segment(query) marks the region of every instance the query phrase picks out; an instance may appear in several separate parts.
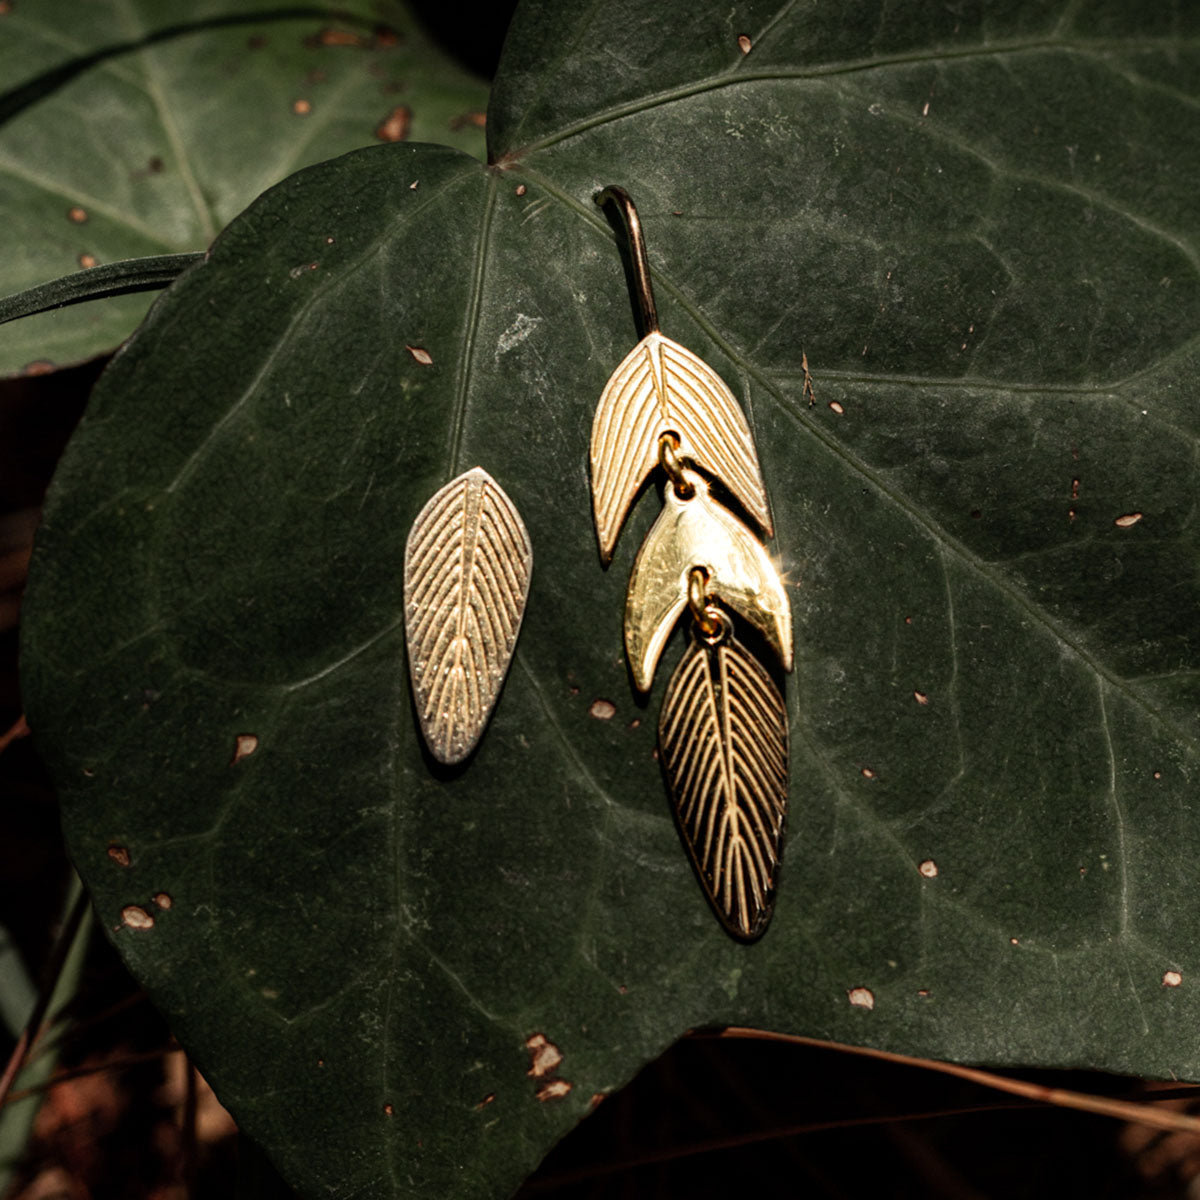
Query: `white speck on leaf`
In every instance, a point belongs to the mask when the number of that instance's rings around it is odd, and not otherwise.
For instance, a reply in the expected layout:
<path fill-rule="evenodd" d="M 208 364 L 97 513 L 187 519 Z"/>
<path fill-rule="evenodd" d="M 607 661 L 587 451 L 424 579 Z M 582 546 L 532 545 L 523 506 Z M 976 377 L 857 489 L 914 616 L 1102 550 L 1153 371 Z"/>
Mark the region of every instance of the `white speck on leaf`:
<path fill-rule="evenodd" d="M 528 338 L 542 322 L 543 318 L 521 313 L 503 333 L 497 342 L 496 357 L 506 354 Z"/>
<path fill-rule="evenodd" d="M 847 992 L 848 1000 L 852 1006 L 870 1010 L 874 1008 L 875 1000 L 873 993 L 869 988 L 859 986 L 851 989 Z"/>

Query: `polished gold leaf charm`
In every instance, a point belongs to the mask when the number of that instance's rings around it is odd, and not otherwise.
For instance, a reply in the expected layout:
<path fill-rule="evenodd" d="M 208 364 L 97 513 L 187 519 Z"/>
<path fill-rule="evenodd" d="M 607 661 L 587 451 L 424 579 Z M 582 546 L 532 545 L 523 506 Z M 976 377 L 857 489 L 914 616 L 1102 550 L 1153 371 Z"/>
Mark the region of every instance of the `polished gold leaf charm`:
<path fill-rule="evenodd" d="M 707 483 L 699 473 L 683 467 L 679 487 L 668 485 L 664 491 L 664 508 L 639 551 L 630 580 L 625 609 L 625 643 L 635 685 L 642 691 L 649 690 L 662 649 L 675 623 L 688 603 L 689 574 L 694 567 L 704 568 L 710 594 L 722 600 L 761 631 L 786 670 L 791 670 L 793 655 L 790 605 L 779 574 L 763 546 L 740 520 L 711 497 Z"/>
<path fill-rule="evenodd" d="M 659 723 L 659 746 L 680 830 L 704 890 L 724 926 L 739 939 L 750 940 L 762 935 L 770 918 L 781 854 L 788 793 L 788 723 L 783 699 L 767 672 L 740 644 L 726 633 L 713 641 L 697 636 L 670 681 Z"/>
<path fill-rule="evenodd" d="M 477 467 L 457 477 L 434 495 L 418 516 L 407 538 L 404 581 L 408 656 L 416 709 L 423 735 L 432 755 L 444 764 L 458 763 L 472 751 L 483 732 L 510 664 L 528 596 L 533 554 L 527 531 L 512 501 L 488 473 Z"/>
<path fill-rule="evenodd" d="M 611 376 L 602 394 L 594 417 L 590 455 L 594 515 L 602 561 L 610 561 L 620 528 L 641 485 L 658 462 L 660 438 L 674 434 L 679 454 L 723 483 L 767 535 L 772 534 L 772 522 L 753 439 L 741 407 L 721 378 L 695 354 L 653 329 L 634 348 Z"/>
<path fill-rule="evenodd" d="M 710 903 L 727 930 L 742 941 L 760 937 L 772 914 L 788 793 L 788 722 L 783 698 L 768 672 L 733 636 L 733 611 L 756 629 L 788 672 L 793 662 L 791 611 L 782 580 L 760 537 L 774 532 L 752 435 L 741 408 L 720 377 L 690 351 L 660 335 L 641 221 L 627 191 L 613 185 L 596 195 L 597 204 L 615 206 L 628 238 L 633 286 L 643 337 L 607 382 L 594 419 L 590 449 L 593 510 L 602 561 L 609 563 L 619 531 L 640 488 L 657 465 L 666 477 L 664 507 L 637 555 L 627 594 L 624 633 L 635 687 L 648 691 L 666 640 L 685 607 L 693 617 L 693 643 L 670 681 L 659 722 L 659 747 L 682 836 Z M 754 529 L 712 496 L 710 482 L 719 484 L 753 523 Z"/>

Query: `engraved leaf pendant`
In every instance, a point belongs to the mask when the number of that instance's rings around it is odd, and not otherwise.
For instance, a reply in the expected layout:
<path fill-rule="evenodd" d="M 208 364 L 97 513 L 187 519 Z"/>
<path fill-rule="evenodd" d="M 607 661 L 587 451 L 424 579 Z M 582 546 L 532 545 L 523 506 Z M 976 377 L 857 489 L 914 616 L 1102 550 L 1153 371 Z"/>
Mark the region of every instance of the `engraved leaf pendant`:
<path fill-rule="evenodd" d="M 408 658 L 416 708 L 423 736 L 432 755 L 443 763 L 455 764 L 470 754 L 483 732 L 510 664 L 528 596 L 532 564 L 532 549 L 527 531 L 511 499 L 487 472 L 476 466 L 441 488 L 423 508 L 408 535 L 404 583 Z"/>
<path fill-rule="evenodd" d="M 671 679 L 659 723 L 659 747 L 682 836 L 713 909 L 731 934 L 746 941 L 762 935 L 771 916 L 782 847 L 788 791 L 788 726 L 784 700 L 765 669 L 731 636 L 714 645 L 696 637 Z"/>
<path fill-rule="evenodd" d="M 650 688 L 661 652 L 674 625 L 687 604 L 689 571 L 697 566 L 705 569 L 711 594 L 723 600 L 761 631 L 787 671 L 792 670 L 793 648 L 790 605 L 782 582 L 769 554 L 743 522 L 711 498 L 707 482 L 697 472 L 684 468 L 682 474 L 692 493 L 685 499 L 669 484 L 664 491 L 664 507 L 638 553 L 630 579 L 624 622 L 626 648 L 635 685 L 644 692 Z"/>
<path fill-rule="evenodd" d="M 678 435 L 679 454 L 723 483 L 769 537 L 773 532 L 772 520 L 752 435 L 741 407 L 720 376 L 694 353 L 655 330 L 643 338 L 617 367 L 601 395 L 594 418 L 590 448 L 593 506 L 601 559 L 607 564 L 612 556 L 617 537 L 639 488 L 658 462 L 659 439 L 668 432 Z"/>

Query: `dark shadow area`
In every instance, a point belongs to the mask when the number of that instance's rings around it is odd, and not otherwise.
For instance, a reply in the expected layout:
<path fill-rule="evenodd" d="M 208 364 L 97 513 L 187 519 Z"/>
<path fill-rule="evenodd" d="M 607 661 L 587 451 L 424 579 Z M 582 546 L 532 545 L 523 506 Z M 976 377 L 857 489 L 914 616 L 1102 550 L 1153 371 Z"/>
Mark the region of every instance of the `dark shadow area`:
<path fill-rule="evenodd" d="M 516 6 L 516 0 L 497 0 L 493 3 L 484 3 L 479 0 L 410 0 L 410 9 L 439 46 L 464 67 L 489 80 L 494 76 L 500 57 L 504 38 Z"/>
<path fill-rule="evenodd" d="M 108 359 L 103 357 L 74 368 L 0 381 L 0 737 L 15 724 L 22 711 L 17 670 L 19 609 L 34 536 L 45 492 L 56 464 L 83 411 L 89 391 Z M 9 931 L 27 963 L 40 961 L 49 950 L 50 926 L 61 908 L 67 877 L 67 863 L 59 832 L 57 805 L 46 773 L 27 738 L 16 738 L 0 755 L 0 923 Z"/>
<path fill-rule="evenodd" d="M 1112 1120 L 1051 1106 L 1030 1104 L 982 1087 L 917 1068 L 852 1057 L 833 1050 L 700 1036 L 681 1041 L 619 1092 L 598 1102 L 593 1113 L 557 1146 L 519 1192 L 519 1200 L 636 1200 L 728 1196 L 828 1197 L 832 1200 L 983 1200 L 1035 1197 L 1147 1198 L 1183 1195 L 1182 1176 L 1172 1165 L 1147 1179 L 1140 1160 L 1124 1149 L 1122 1127 Z M 1019 1071 L 1012 1074 L 1044 1084 L 1133 1099 L 1146 1097 L 1139 1081 L 1086 1072 Z"/>

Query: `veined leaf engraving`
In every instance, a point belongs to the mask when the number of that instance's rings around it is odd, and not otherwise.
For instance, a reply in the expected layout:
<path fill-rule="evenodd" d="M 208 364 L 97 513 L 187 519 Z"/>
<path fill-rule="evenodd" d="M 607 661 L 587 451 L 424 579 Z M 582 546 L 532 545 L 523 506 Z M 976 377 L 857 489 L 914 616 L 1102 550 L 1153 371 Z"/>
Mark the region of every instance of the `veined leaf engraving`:
<path fill-rule="evenodd" d="M 684 476 L 694 493 L 684 500 L 669 485 L 664 492 L 664 508 L 641 547 L 631 575 L 624 622 L 626 648 L 635 685 L 642 691 L 650 689 L 661 652 L 675 623 L 687 603 L 688 577 L 693 566 L 705 568 L 710 593 L 721 599 L 758 628 L 779 657 L 784 669 L 791 671 L 793 651 L 790 605 L 778 572 L 768 553 L 746 525 L 711 497 L 707 483 L 699 473 L 685 468 Z"/>
<path fill-rule="evenodd" d="M 420 512 L 409 534 L 405 558 L 406 631 L 410 672 L 422 733 L 433 756 L 445 763 L 457 763 L 467 756 L 477 743 L 488 720 L 509 666 L 524 612 L 531 576 L 532 550 L 527 531 L 511 499 L 487 472 L 478 467 L 462 474 L 438 491 Z"/>
<path fill-rule="evenodd" d="M 659 746 L 683 838 L 713 908 L 731 934 L 748 941 L 761 935 L 770 919 L 782 846 L 788 790 L 788 729 L 784 699 L 764 668 L 731 636 L 713 646 L 696 638 L 671 679 L 659 722 Z"/>
<path fill-rule="evenodd" d="M 616 369 L 604 388 L 594 417 L 590 451 L 593 505 L 601 559 L 610 562 L 617 536 L 639 487 L 658 462 L 658 442 L 663 433 L 674 432 L 679 438 L 679 455 L 721 480 L 768 537 L 774 530 L 752 435 L 740 405 L 722 379 L 695 354 L 655 330 L 642 339 Z"/>

